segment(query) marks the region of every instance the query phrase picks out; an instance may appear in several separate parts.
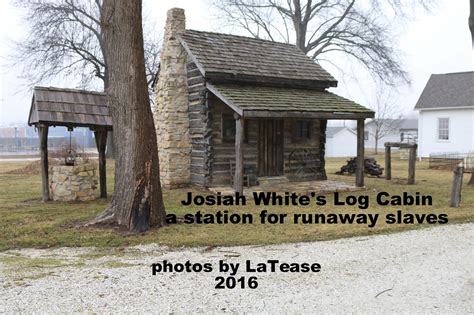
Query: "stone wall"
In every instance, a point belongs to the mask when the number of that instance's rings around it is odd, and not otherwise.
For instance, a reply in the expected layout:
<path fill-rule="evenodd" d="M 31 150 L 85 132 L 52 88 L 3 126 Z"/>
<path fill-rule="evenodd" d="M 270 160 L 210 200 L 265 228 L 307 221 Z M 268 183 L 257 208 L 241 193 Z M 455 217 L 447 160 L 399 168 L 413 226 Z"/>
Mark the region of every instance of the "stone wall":
<path fill-rule="evenodd" d="M 185 31 L 185 18 L 183 9 L 172 8 L 168 12 L 160 59 L 160 71 L 158 81 L 155 87 L 156 95 L 155 105 L 153 109 L 156 129 L 159 154 L 161 183 L 164 188 L 176 188 L 188 185 L 190 181 L 191 155 L 191 144 L 189 132 L 187 77 L 186 63 L 187 59 L 187 54 L 177 38 L 178 34 Z"/>
<path fill-rule="evenodd" d="M 51 196 L 54 201 L 85 201 L 94 200 L 99 197 L 97 167 L 95 164 L 89 163 L 80 165 L 70 166 L 58 165 L 60 166 L 52 166 L 50 169 L 51 178 L 50 187 Z"/>

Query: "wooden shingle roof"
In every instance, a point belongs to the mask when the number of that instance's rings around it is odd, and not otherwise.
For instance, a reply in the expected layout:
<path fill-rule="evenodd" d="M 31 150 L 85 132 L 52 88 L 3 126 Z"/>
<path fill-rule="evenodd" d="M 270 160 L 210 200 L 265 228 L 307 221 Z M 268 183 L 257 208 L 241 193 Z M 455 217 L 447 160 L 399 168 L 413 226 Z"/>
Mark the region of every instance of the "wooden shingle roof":
<path fill-rule="evenodd" d="M 81 90 L 56 88 L 50 87 L 35 87 L 34 89 L 31 107 L 28 122 L 29 125 L 45 124 L 51 126 L 82 127 L 92 127 L 90 128 L 104 127 L 110 130 L 112 129 L 112 121 L 107 106 L 105 93 Z"/>
<path fill-rule="evenodd" d="M 447 108 L 474 107 L 474 71 L 464 72 L 440 74 L 432 74 L 429 79 L 415 107 L 416 110 L 426 110 L 442 108 Z"/>
<path fill-rule="evenodd" d="M 366 118 L 374 117 L 374 111 L 345 98 L 327 91 L 321 91 L 309 89 L 274 87 L 247 85 L 217 84 L 207 84 L 208 89 L 230 107 L 239 114 L 245 117 L 277 117 L 281 115 L 283 117 L 314 117 L 332 119 L 343 119 Z"/>
<path fill-rule="evenodd" d="M 234 35 L 187 30 L 179 36 L 181 43 L 206 79 L 222 82 L 271 83 L 285 86 L 326 88 L 337 86 L 337 82 L 332 76 L 294 45 Z"/>

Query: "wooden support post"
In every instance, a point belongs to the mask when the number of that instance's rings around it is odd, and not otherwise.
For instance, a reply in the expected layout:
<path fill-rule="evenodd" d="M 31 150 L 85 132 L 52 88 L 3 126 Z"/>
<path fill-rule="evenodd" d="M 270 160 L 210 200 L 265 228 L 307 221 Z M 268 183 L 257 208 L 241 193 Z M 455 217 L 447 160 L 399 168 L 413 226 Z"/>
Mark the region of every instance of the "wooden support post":
<path fill-rule="evenodd" d="M 386 174 L 385 179 L 387 180 L 391 180 L 391 147 L 389 146 L 385 146 L 385 170 Z"/>
<path fill-rule="evenodd" d="M 242 196 L 243 192 L 243 184 L 244 160 L 243 153 L 244 131 L 244 120 L 238 114 L 234 114 L 236 124 L 235 145 L 235 155 L 236 159 L 235 168 L 234 183 L 234 187 L 235 191 L 240 193 Z"/>
<path fill-rule="evenodd" d="M 99 162 L 99 174 L 100 194 L 100 198 L 107 198 L 106 172 L 106 154 L 107 134 L 107 130 L 99 130 L 94 132 L 95 136 L 96 145 L 98 150 Z"/>
<path fill-rule="evenodd" d="M 453 180 L 451 196 L 450 203 L 450 207 L 458 207 L 460 206 L 461 198 L 461 193 L 463 178 L 464 168 L 462 164 L 461 164 L 457 166 L 453 172 Z"/>
<path fill-rule="evenodd" d="M 364 185 L 364 170 L 365 166 L 364 155 L 364 119 L 358 119 L 357 122 L 357 150 L 356 173 L 356 186 L 359 187 L 363 187 Z"/>
<path fill-rule="evenodd" d="M 408 175 L 408 179 L 407 183 L 408 185 L 412 185 L 415 184 L 415 173 L 417 149 L 417 144 L 412 144 L 414 145 L 409 148 L 409 160 Z"/>
<path fill-rule="evenodd" d="M 41 162 L 42 186 L 42 200 L 45 202 L 50 200 L 49 178 L 48 147 L 48 133 L 49 127 L 45 125 L 39 125 L 38 128 L 39 136 L 40 140 Z"/>

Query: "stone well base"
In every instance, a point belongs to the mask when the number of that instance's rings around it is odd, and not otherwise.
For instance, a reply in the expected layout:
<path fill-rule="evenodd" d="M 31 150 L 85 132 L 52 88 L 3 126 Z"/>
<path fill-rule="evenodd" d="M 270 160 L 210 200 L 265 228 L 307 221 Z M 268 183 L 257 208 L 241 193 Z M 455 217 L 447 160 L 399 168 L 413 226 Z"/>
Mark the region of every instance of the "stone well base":
<path fill-rule="evenodd" d="M 50 169 L 51 179 L 50 186 L 51 196 L 54 201 L 88 201 L 97 199 L 99 196 L 97 170 L 97 165 L 90 163 L 72 166 L 52 166 Z"/>

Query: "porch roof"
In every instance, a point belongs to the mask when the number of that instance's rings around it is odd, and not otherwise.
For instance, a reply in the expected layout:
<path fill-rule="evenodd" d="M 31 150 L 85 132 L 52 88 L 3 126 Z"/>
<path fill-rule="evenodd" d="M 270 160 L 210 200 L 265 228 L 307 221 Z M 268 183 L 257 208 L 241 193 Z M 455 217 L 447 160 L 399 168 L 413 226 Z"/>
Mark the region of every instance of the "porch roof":
<path fill-rule="evenodd" d="M 253 85 L 212 84 L 208 83 L 207 88 L 217 97 L 230 107 L 238 114 L 244 117 L 295 117 L 310 118 L 333 119 L 352 119 L 369 118 L 374 117 L 374 112 L 367 108 L 352 101 L 327 91 L 277 87 L 273 87 Z"/>

